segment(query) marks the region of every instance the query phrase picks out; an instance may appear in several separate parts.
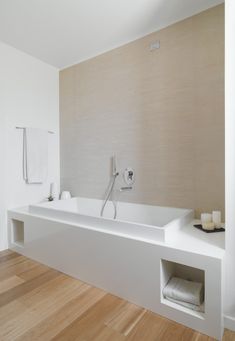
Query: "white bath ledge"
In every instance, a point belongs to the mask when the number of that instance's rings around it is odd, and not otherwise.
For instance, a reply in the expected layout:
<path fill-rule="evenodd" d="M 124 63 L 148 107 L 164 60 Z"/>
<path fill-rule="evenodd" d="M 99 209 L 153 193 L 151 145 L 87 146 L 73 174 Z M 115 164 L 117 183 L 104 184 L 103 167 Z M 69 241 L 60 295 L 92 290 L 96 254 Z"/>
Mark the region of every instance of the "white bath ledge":
<path fill-rule="evenodd" d="M 203 255 L 214 257 L 219 259 L 223 259 L 225 251 L 225 232 L 213 233 L 206 233 L 197 229 L 192 225 L 201 223 L 199 220 L 193 220 L 191 223 L 186 225 L 179 230 L 177 234 L 172 235 L 172 239 L 169 243 L 165 243 L 166 246 L 172 247 L 186 251 L 188 251 Z"/>

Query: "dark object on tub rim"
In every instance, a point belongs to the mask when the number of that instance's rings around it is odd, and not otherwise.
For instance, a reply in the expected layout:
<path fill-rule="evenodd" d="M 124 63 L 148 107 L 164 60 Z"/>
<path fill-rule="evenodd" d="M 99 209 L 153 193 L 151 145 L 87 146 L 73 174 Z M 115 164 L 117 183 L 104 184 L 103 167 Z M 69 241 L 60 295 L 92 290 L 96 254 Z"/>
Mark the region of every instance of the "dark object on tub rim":
<path fill-rule="evenodd" d="M 225 228 L 222 227 L 218 229 L 210 230 L 204 230 L 201 224 L 196 224 L 192 226 L 194 226 L 194 227 L 200 230 L 201 230 L 206 233 L 210 233 L 223 232 L 225 231 Z"/>

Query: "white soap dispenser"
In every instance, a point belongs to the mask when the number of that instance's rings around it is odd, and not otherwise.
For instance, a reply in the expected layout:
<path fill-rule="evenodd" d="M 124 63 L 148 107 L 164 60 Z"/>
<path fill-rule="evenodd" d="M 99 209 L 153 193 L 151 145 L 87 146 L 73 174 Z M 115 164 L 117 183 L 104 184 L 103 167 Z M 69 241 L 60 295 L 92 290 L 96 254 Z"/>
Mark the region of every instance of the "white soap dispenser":
<path fill-rule="evenodd" d="M 53 199 L 54 200 L 58 200 L 59 198 L 59 194 L 58 190 L 57 185 L 56 183 L 51 183 L 50 188 L 50 195 Z"/>

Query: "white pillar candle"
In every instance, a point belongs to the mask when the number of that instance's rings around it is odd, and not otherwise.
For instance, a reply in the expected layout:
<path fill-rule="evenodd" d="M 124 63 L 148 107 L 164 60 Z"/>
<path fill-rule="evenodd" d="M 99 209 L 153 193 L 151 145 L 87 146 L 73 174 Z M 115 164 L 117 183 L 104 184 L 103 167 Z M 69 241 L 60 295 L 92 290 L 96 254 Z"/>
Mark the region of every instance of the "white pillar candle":
<path fill-rule="evenodd" d="M 202 213 L 201 215 L 201 219 L 202 225 L 204 223 L 208 223 L 212 222 L 212 214 L 208 213 Z"/>
<path fill-rule="evenodd" d="M 220 228 L 221 226 L 221 212 L 219 211 L 213 211 L 212 214 L 212 220 L 214 223 L 216 228 Z"/>

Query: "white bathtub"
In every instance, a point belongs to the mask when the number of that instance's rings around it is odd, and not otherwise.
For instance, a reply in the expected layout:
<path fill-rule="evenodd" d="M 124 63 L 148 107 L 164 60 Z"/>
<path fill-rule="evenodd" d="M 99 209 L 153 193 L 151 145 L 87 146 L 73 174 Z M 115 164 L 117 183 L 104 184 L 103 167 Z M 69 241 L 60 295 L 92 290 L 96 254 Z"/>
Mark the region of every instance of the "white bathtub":
<path fill-rule="evenodd" d="M 154 206 L 121 202 L 117 202 L 117 218 L 113 220 L 113 206 L 111 202 L 107 202 L 103 217 L 100 216 L 100 213 L 103 201 L 101 200 L 78 197 L 66 200 L 61 200 L 50 202 L 46 202 L 29 206 L 30 213 L 75 224 L 85 227 L 109 233 L 128 236 L 139 239 L 160 241 L 165 242 L 168 236 L 176 230 L 189 223 L 193 218 L 193 210 L 176 208 Z"/>

